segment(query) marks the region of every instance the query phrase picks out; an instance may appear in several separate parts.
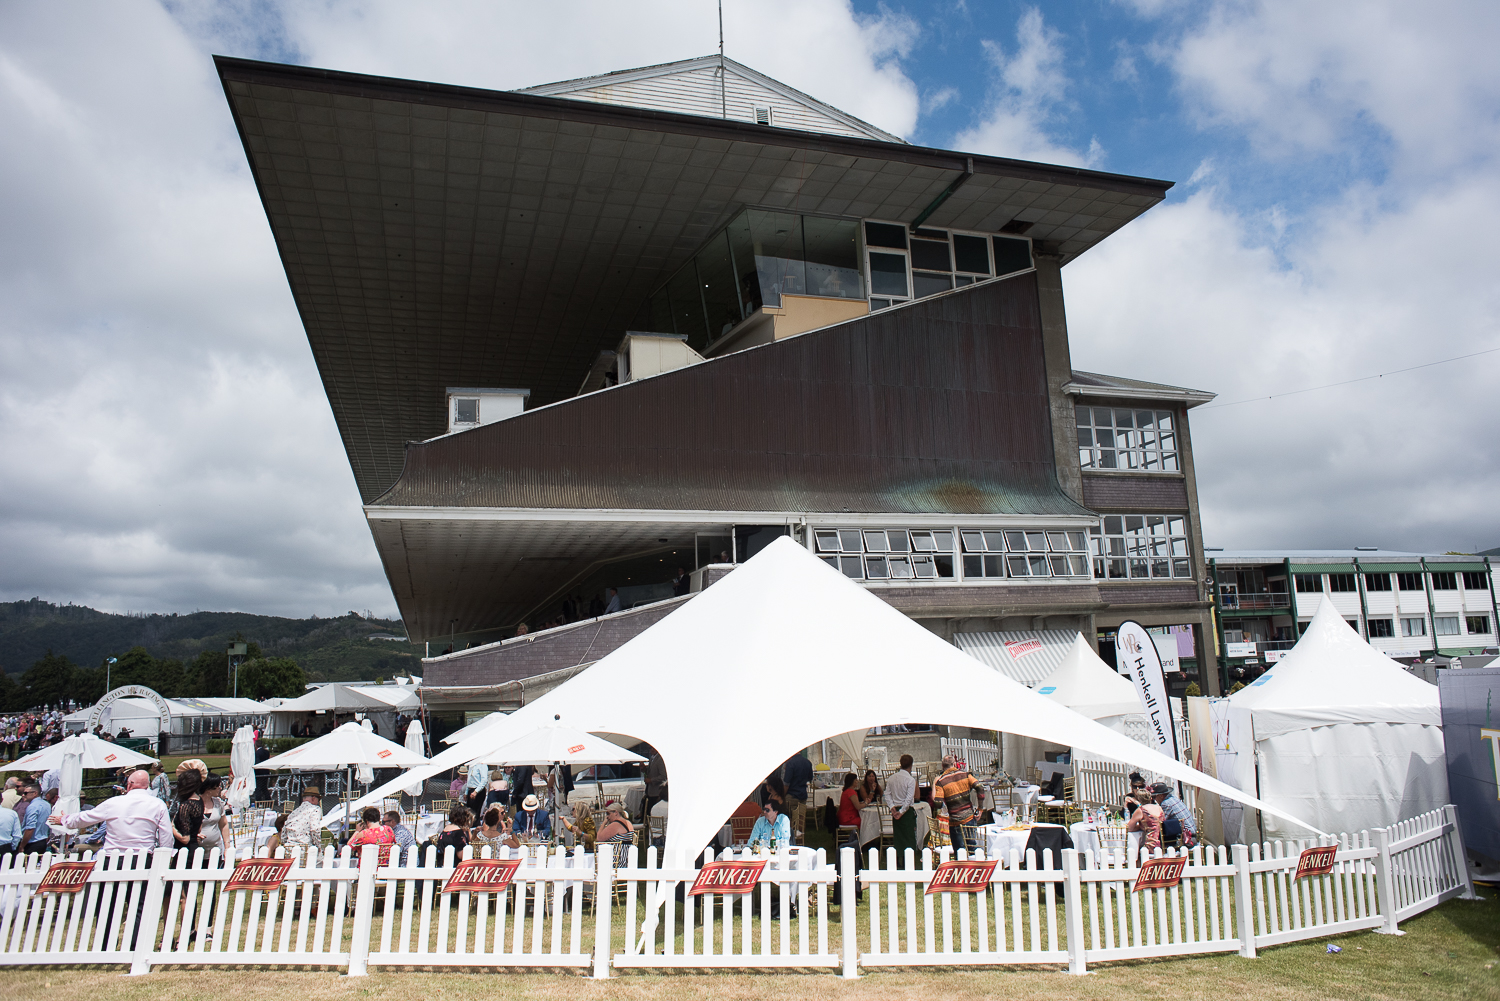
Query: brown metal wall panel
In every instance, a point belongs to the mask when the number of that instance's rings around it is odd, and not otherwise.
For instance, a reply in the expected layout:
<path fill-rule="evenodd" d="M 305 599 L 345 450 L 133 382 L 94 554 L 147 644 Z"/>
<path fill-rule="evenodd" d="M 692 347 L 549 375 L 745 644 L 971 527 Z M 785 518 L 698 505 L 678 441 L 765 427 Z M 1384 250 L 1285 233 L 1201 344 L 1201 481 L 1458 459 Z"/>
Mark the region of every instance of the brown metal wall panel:
<path fill-rule="evenodd" d="M 375 506 L 464 506 L 526 508 L 1070 515 L 1088 514 L 1060 491 L 1056 481 L 1034 276 L 1030 274 L 967 288 L 540 409 L 483 427 L 408 447 L 403 475 Z M 925 415 L 936 416 L 927 435 Z"/>
<path fill-rule="evenodd" d="M 1098 590 L 1102 600 L 1113 606 L 1128 605 L 1191 604 L 1199 602 L 1199 592 L 1195 583 L 1166 583 L 1158 584 L 1139 582 L 1140 583 L 1099 584 Z"/>
<path fill-rule="evenodd" d="M 872 593 L 905 614 L 915 618 L 932 617 L 999 617 L 1018 614 L 1061 614 L 1092 611 L 1101 607 L 1100 590 L 1091 584 L 1051 586 L 1005 585 L 987 585 L 948 587 L 870 588 Z"/>
<path fill-rule="evenodd" d="M 1084 473 L 1083 478 L 1084 502 L 1089 508 L 1103 512 L 1138 513 L 1163 511 L 1186 512 L 1189 508 L 1185 477 L 1161 475 L 1101 474 Z"/>

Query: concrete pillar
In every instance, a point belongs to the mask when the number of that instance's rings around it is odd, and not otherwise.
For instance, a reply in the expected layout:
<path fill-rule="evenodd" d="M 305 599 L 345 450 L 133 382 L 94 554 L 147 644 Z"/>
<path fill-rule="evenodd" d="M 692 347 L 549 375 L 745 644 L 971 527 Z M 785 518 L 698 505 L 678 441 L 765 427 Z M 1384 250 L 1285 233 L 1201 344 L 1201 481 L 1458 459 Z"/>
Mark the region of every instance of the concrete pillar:
<path fill-rule="evenodd" d="M 1061 256 L 1038 248 L 1034 252 L 1047 382 L 1057 478 L 1063 492 L 1082 505 L 1083 499 L 1082 479 L 1077 450 L 1076 415 L 1073 398 L 1065 393 L 1062 387 L 1072 380 L 1072 371 L 1061 275 Z"/>

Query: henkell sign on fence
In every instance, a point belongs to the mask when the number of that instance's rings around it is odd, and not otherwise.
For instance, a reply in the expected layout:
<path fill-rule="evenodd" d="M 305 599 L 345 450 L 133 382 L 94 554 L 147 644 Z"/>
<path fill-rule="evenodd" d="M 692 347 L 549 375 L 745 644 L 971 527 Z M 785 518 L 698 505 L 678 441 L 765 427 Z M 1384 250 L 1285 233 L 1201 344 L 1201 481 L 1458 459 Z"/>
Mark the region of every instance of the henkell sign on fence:
<path fill-rule="evenodd" d="M 277 889 L 284 881 L 295 860 L 289 859 L 254 858 L 242 860 L 236 864 L 233 872 L 224 887 L 224 892 L 239 890 L 256 890 L 260 891 Z"/>
<path fill-rule="evenodd" d="M 1179 884 L 1188 859 L 1186 855 L 1157 858 L 1149 860 L 1143 864 L 1133 886 L 1134 891 L 1175 887 Z"/>
<path fill-rule="evenodd" d="M 752 891 L 757 884 L 767 864 L 766 860 L 753 861 L 720 861 L 707 863 L 702 867 L 688 895 L 695 896 L 705 894 L 740 894 Z"/>
<path fill-rule="evenodd" d="M 959 861 L 955 860 L 941 863 L 934 872 L 926 887 L 925 894 L 954 892 L 969 893 L 977 892 L 987 887 L 991 879 L 997 861 Z"/>
<path fill-rule="evenodd" d="M 523 859 L 518 858 L 505 860 L 474 859 L 461 861 L 445 883 L 442 892 L 504 892 L 507 888 Z"/>
<path fill-rule="evenodd" d="M 1307 848 L 1300 855 L 1294 880 L 1307 877 L 1326 875 L 1330 873 L 1334 867 L 1337 850 L 1336 846 Z"/>
<path fill-rule="evenodd" d="M 36 889 L 36 893 L 60 893 L 71 894 L 79 892 L 86 884 L 95 862 L 91 861 L 65 861 L 52 863 L 43 876 Z"/>

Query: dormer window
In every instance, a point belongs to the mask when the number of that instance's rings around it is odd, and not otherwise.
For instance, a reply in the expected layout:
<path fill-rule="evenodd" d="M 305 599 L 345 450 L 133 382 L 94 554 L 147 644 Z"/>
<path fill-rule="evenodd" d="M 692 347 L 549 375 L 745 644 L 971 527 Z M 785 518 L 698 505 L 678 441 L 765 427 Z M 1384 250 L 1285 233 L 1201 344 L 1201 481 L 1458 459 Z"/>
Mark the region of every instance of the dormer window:
<path fill-rule="evenodd" d="M 454 425 L 479 424 L 479 398 L 455 398 L 453 421 Z"/>

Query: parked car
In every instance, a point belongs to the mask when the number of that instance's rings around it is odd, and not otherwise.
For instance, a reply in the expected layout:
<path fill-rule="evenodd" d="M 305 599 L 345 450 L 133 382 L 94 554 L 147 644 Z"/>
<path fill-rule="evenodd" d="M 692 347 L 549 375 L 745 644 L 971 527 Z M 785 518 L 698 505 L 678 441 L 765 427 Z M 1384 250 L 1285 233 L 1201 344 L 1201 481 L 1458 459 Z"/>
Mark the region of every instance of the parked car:
<path fill-rule="evenodd" d="M 594 801 L 596 808 L 601 804 L 599 788 L 602 784 L 603 802 L 614 798 L 625 804 L 629 790 L 639 790 L 639 796 L 644 797 L 645 784 L 639 764 L 619 764 L 615 765 L 596 765 L 573 773 L 574 788 L 568 798 L 569 805 L 579 799 Z"/>

